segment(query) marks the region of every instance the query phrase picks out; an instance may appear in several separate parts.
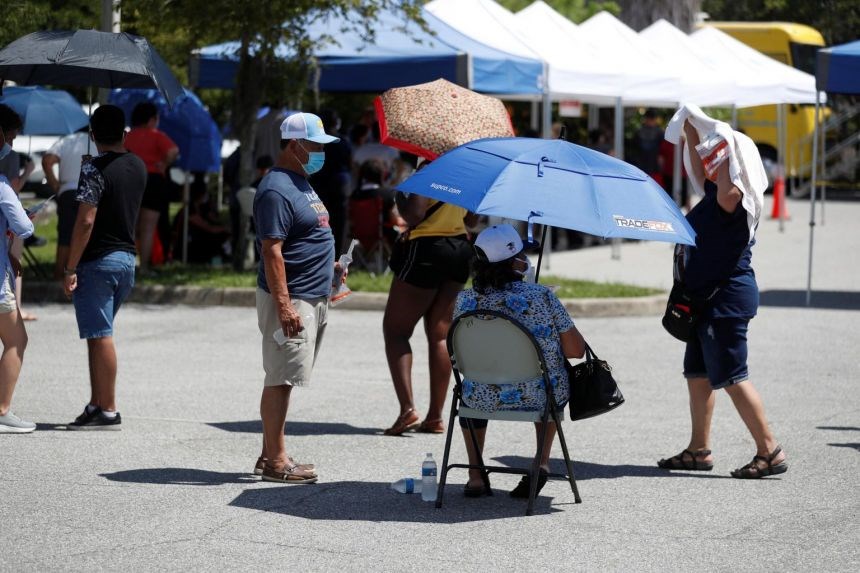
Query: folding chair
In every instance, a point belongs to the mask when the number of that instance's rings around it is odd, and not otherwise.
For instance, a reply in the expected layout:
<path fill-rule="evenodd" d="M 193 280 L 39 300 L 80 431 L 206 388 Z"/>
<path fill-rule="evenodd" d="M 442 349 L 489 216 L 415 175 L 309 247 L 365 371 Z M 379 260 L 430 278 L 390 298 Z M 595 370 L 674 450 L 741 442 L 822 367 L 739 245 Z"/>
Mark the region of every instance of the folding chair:
<path fill-rule="evenodd" d="M 436 505 L 441 508 L 448 471 L 452 468 L 481 469 L 486 490 L 491 493 L 488 476 L 489 472 L 510 473 L 530 476 L 531 486 L 526 514 L 532 516 L 539 474 L 539 463 L 546 444 L 544 435 L 539 436 L 538 451 L 529 469 L 486 465 L 480 452 L 473 425 L 470 419 L 467 423 L 474 450 L 478 452 L 479 465 L 461 464 L 449 464 L 449 456 L 456 416 L 472 419 L 500 420 L 549 423 L 550 417 L 555 422 L 568 473 L 548 475 L 569 480 L 576 504 L 581 502 L 562 426 L 563 410 L 557 407 L 552 391 L 550 377 L 541 348 L 529 330 L 521 323 L 497 311 L 476 310 L 465 313 L 453 321 L 447 337 L 447 345 L 456 382 L 454 389 Z M 462 383 L 465 378 L 475 384 L 511 384 L 538 377 L 543 377 L 547 397 L 545 407 L 537 411 L 498 411 L 490 413 L 467 407 L 462 400 Z"/>
<path fill-rule="evenodd" d="M 22 251 L 22 257 L 29 268 L 34 274 L 38 280 L 49 280 L 50 278 L 47 272 L 42 268 L 34 254 L 28 246 L 24 243 Z"/>
<path fill-rule="evenodd" d="M 355 255 L 356 261 L 365 268 L 375 273 L 384 273 L 387 268 L 387 263 L 391 250 L 384 236 L 384 211 L 383 200 L 380 196 L 364 199 L 351 199 L 349 203 L 349 213 L 350 225 L 353 237 L 358 240 L 361 248 Z"/>

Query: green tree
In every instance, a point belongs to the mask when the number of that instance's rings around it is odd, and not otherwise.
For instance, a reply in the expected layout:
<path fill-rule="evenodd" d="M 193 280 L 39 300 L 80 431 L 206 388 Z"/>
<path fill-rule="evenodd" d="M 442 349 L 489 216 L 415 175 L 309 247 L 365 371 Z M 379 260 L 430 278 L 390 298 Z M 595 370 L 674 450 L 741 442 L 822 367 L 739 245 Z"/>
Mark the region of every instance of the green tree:
<path fill-rule="evenodd" d="M 409 19 L 420 20 L 420 0 L 370 0 L 229 0 L 123 0 L 123 19 L 128 18 L 128 26 L 123 28 L 146 35 L 175 65 L 179 57 L 187 58 L 192 49 L 214 42 L 237 41 L 238 68 L 232 106 L 231 123 L 242 147 L 241 162 L 241 179 L 244 185 L 252 179 L 252 144 L 256 129 L 256 112 L 265 100 L 276 105 L 299 101 L 316 66 L 313 54 L 317 47 L 337 40 L 332 37 L 309 37 L 307 30 L 309 25 L 332 14 L 350 16 L 344 32 L 357 31 L 369 40 L 373 38 L 374 17 L 381 9 L 394 9 L 404 14 L 404 25 Z M 285 49 L 294 56 L 288 62 L 275 53 L 277 49 Z"/>
<path fill-rule="evenodd" d="M 855 0 L 747 0 L 743 2 L 732 0 L 703 0 L 703 10 L 708 13 L 711 20 L 739 21 L 779 21 L 794 22 L 808 25 L 821 32 L 827 45 L 836 45 L 857 39 L 860 28 L 860 3 Z"/>
<path fill-rule="evenodd" d="M 609 0 L 545 0 L 549 6 L 575 23 L 579 23 L 587 19 L 591 16 L 601 11 L 605 10 L 617 16 L 620 12 L 620 8 L 616 2 Z M 512 11 L 516 12 L 527 7 L 535 1 L 533 0 L 496 0 L 503 6 Z"/>
<path fill-rule="evenodd" d="M 2 26 L 0 26 L 0 47 L 4 46 L 17 38 L 35 31 L 59 29 L 99 28 L 100 0 L 2 0 Z"/>

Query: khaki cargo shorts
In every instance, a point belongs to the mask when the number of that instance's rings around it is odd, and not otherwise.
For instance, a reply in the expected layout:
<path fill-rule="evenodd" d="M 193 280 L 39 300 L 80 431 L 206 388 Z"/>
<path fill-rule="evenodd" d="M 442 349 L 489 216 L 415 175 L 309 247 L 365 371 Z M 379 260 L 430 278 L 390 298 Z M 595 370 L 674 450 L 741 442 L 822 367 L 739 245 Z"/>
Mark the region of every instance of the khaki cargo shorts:
<path fill-rule="evenodd" d="M 314 364 L 321 345 L 327 322 L 328 298 L 324 297 L 310 300 L 291 299 L 292 304 L 300 315 L 304 328 L 299 334 L 288 339 L 284 345 L 278 345 L 272 336 L 281 326 L 272 295 L 258 288 L 256 292 L 256 304 L 259 328 L 262 335 L 262 355 L 265 374 L 264 386 L 290 385 L 295 386 L 307 386 L 310 382 Z"/>

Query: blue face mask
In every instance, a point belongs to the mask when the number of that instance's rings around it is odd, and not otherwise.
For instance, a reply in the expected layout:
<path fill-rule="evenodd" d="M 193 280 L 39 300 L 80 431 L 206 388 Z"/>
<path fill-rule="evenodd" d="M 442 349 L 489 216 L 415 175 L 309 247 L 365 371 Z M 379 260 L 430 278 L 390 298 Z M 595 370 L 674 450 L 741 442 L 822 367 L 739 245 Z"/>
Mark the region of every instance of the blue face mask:
<path fill-rule="evenodd" d="M 307 163 L 301 164 L 307 175 L 311 175 L 321 170 L 325 161 L 325 152 L 317 152 L 307 151 L 299 142 L 299 145 L 309 156 Z"/>
<path fill-rule="evenodd" d="M 9 144 L 4 142 L 3 146 L 0 149 L 0 160 L 4 159 L 12 150 L 12 148 Z"/>

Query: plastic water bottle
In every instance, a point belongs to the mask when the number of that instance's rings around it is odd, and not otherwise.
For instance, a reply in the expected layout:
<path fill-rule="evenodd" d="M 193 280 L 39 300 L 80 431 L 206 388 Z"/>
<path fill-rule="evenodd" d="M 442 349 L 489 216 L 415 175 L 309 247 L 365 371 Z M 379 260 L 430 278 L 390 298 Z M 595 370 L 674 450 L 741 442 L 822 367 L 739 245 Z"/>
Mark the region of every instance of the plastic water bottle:
<path fill-rule="evenodd" d="M 414 478 L 403 478 L 396 481 L 391 484 L 391 489 L 401 493 L 409 494 L 414 493 L 422 493 L 422 481 Z"/>
<path fill-rule="evenodd" d="M 337 306 L 353 293 L 343 280 L 343 276 L 347 273 L 349 266 L 353 260 L 352 254 L 355 246 L 359 243 L 356 239 L 353 239 L 345 253 L 341 255 L 338 261 L 340 265 L 340 271 L 336 273 L 333 282 L 330 298 L 330 306 Z"/>
<path fill-rule="evenodd" d="M 283 328 L 278 328 L 273 334 L 273 338 L 278 346 L 284 346 L 290 338 L 285 335 Z M 310 321 L 314 320 L 314 316 L 310 314 L 302 317 L 303 326 L 302 326 L 301 330 L 304 330 L 304 324 L 310 324 Z"/>
<path fill-rule="evenodd" d="M 431 453 L 427 453 L 426 457 L 422 465 L 422 483 L 421 488 L 422 500 L 427 501 L 435 501 L 437 498 L 437 465 Z"/>

